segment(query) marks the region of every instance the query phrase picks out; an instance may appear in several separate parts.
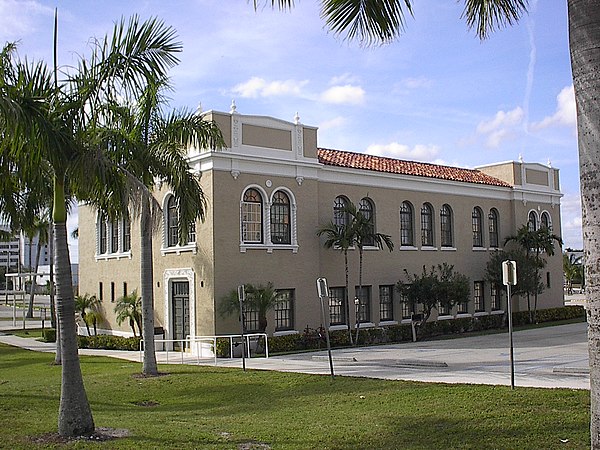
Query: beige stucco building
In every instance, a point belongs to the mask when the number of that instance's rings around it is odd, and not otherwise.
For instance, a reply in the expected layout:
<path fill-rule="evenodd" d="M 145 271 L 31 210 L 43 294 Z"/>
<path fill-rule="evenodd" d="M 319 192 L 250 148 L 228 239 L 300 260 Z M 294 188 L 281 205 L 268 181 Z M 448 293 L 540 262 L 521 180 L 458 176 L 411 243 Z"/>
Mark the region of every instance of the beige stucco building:
<path fill-rule="evenodd" d="M 331 292 L 330 315 L 333 329 L 356 323 L 355 308 L 351 306 L 348 318 L 338 300 L 344 299 L 344 261 L 340 250 L 325 249 L 316 229 L 335 218 L 334 210 L 348 200 L 373 216 L 377 232 L 390 235 L 395 245 L 393 252 L 368 247 L 364 253 L 363 290 L 358 293 L 358 250 L 349 250 L 350 298 L 361 297 L 361 327 L 378 327 L 409 320 L 410 312 L 399 302 L 393 285 L 404 278 L 404 269 L 416 274 L 422 267 L 447 262 L 472 280 L 472 301 L 451 311 L 436 311 L 433 320 L 503 313 L 507 302 L 502 290 L 484 281 L 484 269 L 492 251 L 502 247 L 505 238 L 529 221 L 550 226 L 554 234 L 560 235 L 560 196 L 558 170 L 541 164 L 518 162 L 499 163 L 471 170 L 317 148 L 317 128 L 272 118 L 238 114 L 235 110 L 230 113 L 208 112 L 206 118 L 216 121 L 224 134 L 226 146 L 223 150 L 190 149 L 189 158 L 191 168 L 202 173 L 201 183 L 209 203 L 205 223 L 198 222 L 187 246 L 176 244 L 176 214 L 169 204 L 170 194 L 165 188 L 155 193 L 164 210 L 163 228 L 154 237 L 154 294 L 157 326 L 162 326 L 169 338 L 237 333 L 240 327 L 236 317 L 221 317 L 217 311 L 220 299 L 241 284 L 265 284 L 271 281 L 286 300 L 268 314 L 268 334 L 292 333 L 321 325 L 315 280 L 326 276 Z M 82 204 L 79 211 L 80 292 L 100 296 L 108 322 L 104 327 L 117 334 L 130 332 L 126 322 L 119 328 L 113 319 L 116 299 L 140 286 L 139 223 L 103 224 L 96 211 Z M 558 250 L 548 261 L 542 278 L 547 287 L 539 300 L 539 308 L 563 306 L 562 257 Z M 249 314 L 249 329 L 256 325 L 256 317 Z M 517 302 L 516 309 L 526 309 L 524 301 Z"/>

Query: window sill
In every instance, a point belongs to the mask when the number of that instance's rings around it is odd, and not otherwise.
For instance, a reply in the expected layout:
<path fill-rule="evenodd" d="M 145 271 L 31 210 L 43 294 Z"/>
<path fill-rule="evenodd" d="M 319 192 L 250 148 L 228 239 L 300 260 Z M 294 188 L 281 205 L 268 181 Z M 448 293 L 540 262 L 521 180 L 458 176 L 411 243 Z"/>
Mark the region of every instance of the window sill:
<path fill-rule="evenodd" d="M 95 259 L 96 261 L 105 260 L 110 260 L 131 259 L 132 257 L 131 251 L 126 252 L 101 254 L 99 254 L 95 255 Z"/>
<path fill-rule="evenodd" d="M 191 252 L 195 254 L 197 253 L 197 247 L 196 243 L 191 243 L 186 245 L 180 246 L 179 245 L 171 247 L 165 247 L 161 248 L 161 255 L 164 256 L 167 254 L 176 254 L 178 255 L 184 252 Z"/>
<path fill-rule="evenodd" d="M 454 318 L 452 315 L 440 315 L 442 316 L 438 316 L 437 320 L 450 320 Z"/>
<path fill-rule="evenodd" d="M 337 325 L 330 325 L 329 330 L 332 331 L 343 330 L 347 330 L 348 328 L 349 327 L 345 324 L 339 324 Z"/>
<path fill-rule="evenodd" d="M 398 248 L 400 249 L 398 250 L 403 251 L 417 251 L 418 249 L 417 247 L 411 246 L 402 246 Z"/>
<path fill-rule="evenodd" d="M 398 321 L 394 320 L 388 320 L 386 321 L 381 321 L 379 322 L 379 326 L 386 326 L 397 325 L 398 323 Z"/>
<path fill-rule="evenodd" d="M 240 244 L 240 253 L 246 253 L 247 250 L 265 250 L 269 253 L 271 253 L 275 250 L 290 250 L 294 253 L 297 253 L 299 246 L 291 244 Z"/>
<path fill-rule="evenodd" d="M 489 315 L 489 313 L 485 311 L 478 311 L 473 314 L 473 317 L 478 317 L 485 316 Z"/>
<path fill-rule="evenodd" d="M 472 317 L 472 314 L 466 313 L 457 313 L 456 317 L 457 319 L 460 318 L 465 318 Z"/>
<path fill-rule="evenodd" d="M 298 334 L 300 333 L 296 330 L 282 330 L 280 331 L 275 331 L 273 334 L 273 336 L 282 336 Z"/>
<path fill-rule="evenodd" d="M 457 248 L 455 247 L 441 247 L 440 251 L 457 251 Z"/>
<path fill-rule="evenodd" d="M 431 246 L 422 246 L 420 249 L 420 250 L 425 251 L 437 251 L 438 249 L 437 247 Z"/>
<path fill-rule="evenodd" d="M 375 326 L 375 324 L 371 322 L 362 322 L 357 325 L 359 325 L 359 329 L 364 328 L 374 328 Z M 356 325 L 355 323 L 355 327 L 356 329 Z"/>
<path fill-rule="evenodd" d="M 503 314 L 506 312 L 503 310 L 492 310 L 491 313 L 493 315 L 498 315 Z"/>
<path fill-rule="evenodd" d="M 487 251 L 487 248 L 483 247 L 474 247 L 473 246 L 472 251 L 477 252 L 482 252 Z"/>

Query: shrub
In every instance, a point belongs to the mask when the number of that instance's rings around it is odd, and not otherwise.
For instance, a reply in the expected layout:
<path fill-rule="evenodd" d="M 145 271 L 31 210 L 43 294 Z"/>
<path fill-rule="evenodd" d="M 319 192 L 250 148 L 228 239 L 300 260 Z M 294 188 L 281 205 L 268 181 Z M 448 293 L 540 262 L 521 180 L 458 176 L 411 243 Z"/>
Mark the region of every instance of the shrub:
<path fill-rule="evenodd" d="M 49 329 L 43 329 L 42 332 L 42 338 L 43 342 L 56 342 L 56 330 L 51 328 L 47 328 Z"/>
<path fill-rule="evenodd" d="M 141 338 L 137 337 L 127 337 L 107 335 L 98 335 L 94 336 L 78 336 L 78 344 L 79 348 L 88 348 L 114 350 L 121 350 L 136 351 L 140 349 L 140 344 Z"/>

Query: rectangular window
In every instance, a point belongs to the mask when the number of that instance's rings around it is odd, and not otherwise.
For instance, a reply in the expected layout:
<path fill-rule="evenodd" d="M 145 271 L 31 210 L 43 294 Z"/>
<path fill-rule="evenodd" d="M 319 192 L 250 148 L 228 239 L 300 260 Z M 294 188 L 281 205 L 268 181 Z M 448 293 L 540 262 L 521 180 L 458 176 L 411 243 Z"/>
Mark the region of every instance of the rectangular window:
<path fill-rule="evenodd" d="M 485 311 L 484 296 L 484 281 L 474 281 L 473 292 L 474 308 L 475 312 L 480 312 Z"/>
<path fill-rule="evenodd" d="M 101 217 L 101 221 L 99 225 L 99 231 L 100 235 L 99 240 L 99 254 L 103 254 L 107 253 L 107 224 Z"/>
<path fill-rule="evenodd" d="M 551 281 L 550 272 L 546 272 L 546 286 L 547 288 L 551 288 Z"/>
<path fill-rule="evenodd" d="M 499 285 L 495 283 L 492 283 L 491 288 L 491 304 L 492 310 L 500 310 L 501 308 L 501 290 Z"/>
<path fill-rule="evenodd" d="M 123 252 L 127 252 L 131 250 L 131 227 L 130 223 L 129 218 L 124 218 L 123 221 L 123 249 L 122 247 Z"/>
<path fill-rule="evenodd" d="M 444 305 L 440 303 L 438 306 L 438 315 L 441 316 L 450 315 L 450 310 L 447 305 Z"/>
<path fill-rule="evenodd" d="M 242 236 L 243 242 L 250 243 L 262 243 L 262 205 L 259 203 L 244 202 L 242 208 L 243 208 L 242 229 Z"/>
<path fill-rule="evenodd" d="M 111 287 L 110 285 L 111 291 L 111 302 L 115 302 L 115 283 L 113 282 L 111 282 Z"/>
<path fill-rule="evenodd" d="M 363 286 L 361 290 L 359 287 L 355 287 L 356 299 L 357 297 L 359 301 L 357 306 L 355 302 L 355 306 L 357 315 L 358 322 L 363 323 L 370 322 L 370 318 L 371 316 L 370 312 L 371 294 L 371 286 Z"/>
<path fill-rule="evenodd" d="M 467 314 L 468 312 L 468 302 L 464 301 L 466 302 L 461 302 L 457 304 L 457 314 Z"/>
<path fill-rule="evenodd" d="M 99 282 L 99 295 L 98 297 L 100 302 L 104 301 L 103 300 L 103 283 L 101 282 Z"/>
<path fill-rule="evenodd" d="M 110 225 L 111 241 L 111 247 L 110 252 L 113 253 L 117 253 L 119 250 L 119 243 L 118 222 L 116 221 L 112 221 Z"/>
<path fill-rule="evenodd" d="M 128 287 L 126 282 L 123 282 L 123 296 L 127 296 L 128 294 Z"/>
<path fill-rule="evenodd" d="M 346 323 L 345 304 L 345 287 L 335 287 L 329 289 L 329 305 L 330 321 L 330 325 L 341 325 Z"/>
<path fill-rule="evenodd" d="M 401 293 L 400 296 L 400 302 L 402 310 L 402 319 L 410 319 L 415 312 L 414 309 L 414 305 L 408 301 L 408 299 L 405 294 Z"/>
<path fill-rule="evenodd" d="M 379 286 L 379 301 L 380 317 L 380 321 L 390 321 L 394 320 L 393 309 L 393 292 L 394 286 L 392 285 Z"/>
<path fill-rule="evenodd" d="M 276 327 L 276 331 L 291 330 L 294 328 L 293 318 L 294 298 L 294 289 L 286 289 L 282 290 L 277 290 L 277 302 L 274 307 L 275 313 Z"/>
<path fill-rule="evenodd" d="M 259 311 L 245 306 L 244 311 L 244 317 L 245 331 L 251 333 L 255 332 L 259 332 Z"/>

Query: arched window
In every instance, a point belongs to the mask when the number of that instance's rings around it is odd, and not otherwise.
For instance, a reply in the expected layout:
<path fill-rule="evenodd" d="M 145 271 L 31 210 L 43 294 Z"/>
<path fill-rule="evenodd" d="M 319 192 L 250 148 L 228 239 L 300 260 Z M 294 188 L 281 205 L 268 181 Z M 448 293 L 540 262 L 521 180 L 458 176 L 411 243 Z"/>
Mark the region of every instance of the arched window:
<path fill-rule="evenodd" d="M 489 221 L 489 246 L 493 248 L 499 247 L 499 242 L 498 215 L 498 211 L 494 208 L 492 208 L 489 213 L 488 217 Z"/>
<path fill-rule="evenodd" d="M 453 247 L 453 224 L 452 209 L 448 204 L 444 204 L 440 211 L 441 244 L 442 247 Z"/>
<path fill-rule="evenodd" d="M 111 245 L 110 252 L 113 253 L 117 253 L 119 250 L 119 225 L 118 220 L 112 220 L 109 225 L 110 233 L 110 241 Z"/>
<path fill-rule="evenodd" d="M 432 206 L 428 203 L 423 203 L 421 210 L 421 242 L 422 246 L 426 246 L 430 247 L 434 245 L 433 228 L 433 210 Z"/>
<path fill-rule="evenodd" d="M 167 218 L 166 217 L 167 228 L 166 232 L 167 238 L 167 247 L 173 247 L 178 245 L 179 239 L 179 224 L 178 211 L 176 202 L 175 197 L 171 195 L 167 201 L 167 206 L 166 210 Z"/>
<path fill-rule="evenodd" d="M 472 214 L 472 231 L 473 247 L 483 247 L 483 215 L 482 210 L 478 207 L 474 207 Z"/>
<path fill-rule="evenodd" d="M 401 246 L 414 246 L 413 219 L 413 208 L 410 202 L 405 201 L 401 204 L 400 213 L 400 236 Z"/>
<path fill-rule="evenodd" d="M 362 242 L 363 246 L 374 246 L 375 242 L 374 240 L 375 228 L 374 205 L 370 199 L 365 197 L 366 198 L 361 199 L 359 206 L 359 210 L 367 222 L 369 228 L 367 233 L 365 233 L 365 238 Z"/>
<path fill-rule="evenodd" d="M 528 216 L 528 227 L 529 231 L 535 231 L 539 228 L 538 227 L 537 215 L 535 211 L 530 211 L 530 212 Z"/>
<path fill-rule="evenodd" d="M 550 231 L 552 231 L 552 225 L 551 221 L 550 216 L 548 212 L 544 211 L 541 216 L 540 224 L 541 228 L 545 228 L 549 230 Z"/>
<path fill-rule="evenodd" d="M 263 225 L 263 202 L 261 194 L 255 189 L 251 188 L 246 190 L 243 197 L 241 214 L 242 236 L 242 241 L 245 243 L 262 243 L 263 241 L 262 231 Z"/>
<path fill-rule="evenodd" d="M 282 191 L 276 191 L 272 200 L 270 217 L 271 221 L 270 225 L 271 231 L 271 242 L 275 244 L 291 244 L 290 202 L 290 200 L 287 194 Z"/>
<path fill-rule="evenodd" d="M 333 218 L 334 224 L 339 228 L 345 227 L 349 225 L 350 221 L 349 215 L 346 208 L 349 203 L 348 199 L 343 196 L 339 196 L 334 199 Z"/>

